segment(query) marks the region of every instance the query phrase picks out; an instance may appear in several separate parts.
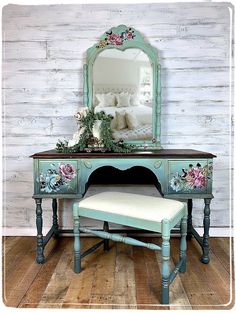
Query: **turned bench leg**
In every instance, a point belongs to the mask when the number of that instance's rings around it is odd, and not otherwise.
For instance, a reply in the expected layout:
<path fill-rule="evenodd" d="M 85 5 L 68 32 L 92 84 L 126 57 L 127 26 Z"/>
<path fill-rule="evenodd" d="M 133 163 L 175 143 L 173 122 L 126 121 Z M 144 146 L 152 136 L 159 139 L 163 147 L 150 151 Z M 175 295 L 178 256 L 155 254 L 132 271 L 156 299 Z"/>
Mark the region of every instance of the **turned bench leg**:
<path fill-rule="evenodd" d="M 187 217 L 183 217 L 181 220 L 180 231 L 181 231 L 180 248 L 180 260 L 183 260 L 183 262 L 180 268 L 179 267 L 179 272 L 184 273 L 186 270 L 186 255 L 187 245 L 186 241 L 187 227 Z"/>
<path fill-rule="evenodd" d="M 80 236 L 79 225 L 80 225 L 78 212 L 77 207 L 75 207 L 73 208 L 74 222 L 74 259 L 74 269 L 75 273 L 80 273 L 81 271 L 81 260 L 80 243 Z"/>
<path fill-rule="evenodd" d="M 162 275 L 161 294 L 161 303 L 164 304 L 169 304 L 169 283 L 170 269 L 169 265 L 170 255 L 170 244 L 169 239 L 170 241 L 170 233 L 169 220 L 165 219 L 162 222 Z"/>

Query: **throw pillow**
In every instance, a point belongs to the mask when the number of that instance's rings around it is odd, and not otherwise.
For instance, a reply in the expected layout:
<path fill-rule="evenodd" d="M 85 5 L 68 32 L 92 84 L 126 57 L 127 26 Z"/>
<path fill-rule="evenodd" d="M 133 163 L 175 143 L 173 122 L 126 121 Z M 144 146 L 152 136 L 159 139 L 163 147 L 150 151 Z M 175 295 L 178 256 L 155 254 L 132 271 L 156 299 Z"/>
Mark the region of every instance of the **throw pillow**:
<path fill-rule="evenodd" d="M 137 128 L 139 124 L 139 123 L 135 114 L 126 112 L 125 116 L 126 120 L 126 121 L 128 128 L 132 130 Z"/>

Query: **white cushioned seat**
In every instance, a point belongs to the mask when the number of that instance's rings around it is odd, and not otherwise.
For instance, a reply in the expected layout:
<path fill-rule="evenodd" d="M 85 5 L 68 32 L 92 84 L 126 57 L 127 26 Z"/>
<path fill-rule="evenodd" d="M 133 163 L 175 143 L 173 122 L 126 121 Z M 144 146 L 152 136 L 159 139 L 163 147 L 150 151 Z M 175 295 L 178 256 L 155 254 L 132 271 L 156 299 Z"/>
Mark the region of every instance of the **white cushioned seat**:
<path fill-rule="evenodd" d="M 91 209 L 95 211 L 100 211 L 130 217 L 146 220 L 160 222 L 164 219 L 173 219 L 183 208 L 183 203 L 175 200 L 171 200 L 162 198 L 130 193 L 118 192 L 103 192 L 89 197 L 84 199 L 79 202 L 79 207 L 87 209 Z"/>

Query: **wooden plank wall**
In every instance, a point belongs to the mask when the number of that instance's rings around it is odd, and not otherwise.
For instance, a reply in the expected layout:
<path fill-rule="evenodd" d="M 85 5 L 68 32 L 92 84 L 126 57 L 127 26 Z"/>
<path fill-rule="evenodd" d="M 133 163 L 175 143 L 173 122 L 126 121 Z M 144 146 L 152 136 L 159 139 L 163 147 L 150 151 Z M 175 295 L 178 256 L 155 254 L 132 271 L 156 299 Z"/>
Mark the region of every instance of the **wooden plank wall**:
<path fill-rule="evenodd" d="M 162 68 L 162 143 L 164 148 L 191 148 L 211 152 L 217 155 L 214 172 L 214 190 L 215 198 L 212 203 L 211 225 L 215 227 L 226 227 L 230 225 L 229 216 L 230 145 L 231 119 L 229 59 L 230 61 L 230 12 L 229 3 L 208 3 L 134 4 L 50 5 L 42 6 L 8 5 L 3 8 L 3 66 L 4 160 L 4 226 L 25 229 L 35 227 L 35 218 L 34 203 L 31 197 L 33 193 L 32 176 L 32 161 L 28 156 L 36 152 L 53 148 L 58 138 L 70 139 L 77 126 L 72 115 L 82 103 L 82 66 L 84 62 L 86 49 L 93 45 L 103 33 L 111 27 L 121 24 L 129 25 L 140 31 L 150 43 L 158 49 Z M 202 203 L 197 201 L 194 210 L 194 226 L 202 226 Z M 63 223 L 68 225 L 72 214 L 68 208 L 67 217 Z M 45 217 L 51 219 L 51 211 L 45 206 Z M 46 218 L 43 226 L 50 226 Z"/>

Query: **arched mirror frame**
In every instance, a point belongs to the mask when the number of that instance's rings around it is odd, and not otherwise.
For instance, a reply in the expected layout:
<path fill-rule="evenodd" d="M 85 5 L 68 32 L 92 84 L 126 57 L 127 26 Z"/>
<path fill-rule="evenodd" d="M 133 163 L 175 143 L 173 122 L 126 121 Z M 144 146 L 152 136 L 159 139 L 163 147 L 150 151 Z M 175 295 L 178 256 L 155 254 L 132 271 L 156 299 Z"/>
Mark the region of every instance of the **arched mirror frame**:
<path fill-rule="evenodd" d="M 153 138 L 149 140 L 142 141 L 144 140 L 124 141 L 134 145 L 138 148 L 151 147 L 159 149 L 161 148 L 160 138 L 161 120 L 160 122 L 161 114 L 161 93 L 160 70 L 160 66 L 157 51 L 154 47 L 147 43 L 145 41 L 141 34 L 133 28 L 129 27 L 125 25 L 119 25 L 118 27 L 114 27 L 102 35 L 98 43 L 88 49 L 86 53 L 86 63 L 84 66 L 84 71 L 83 75 L 84 79 L 83 93 L 84 101 L 84 105 L 88 107 L 88 108 L 92 108 L 93 104 L 93 67 L 96 57 L 105 49 L 117 49 L 123 51 L 129 48 L 136 48 L 140 49 L 147 54 L 151 64 L 153 72 L 153 105 L 152 122 Z M 113 44 L 107 41 L 107 37 L 111 34 L 123 34 L 122 41 Z M 127 38 L 126 33 L 132 35 Z"/>

